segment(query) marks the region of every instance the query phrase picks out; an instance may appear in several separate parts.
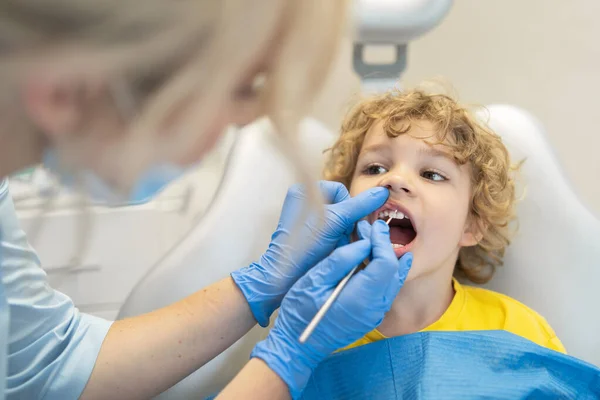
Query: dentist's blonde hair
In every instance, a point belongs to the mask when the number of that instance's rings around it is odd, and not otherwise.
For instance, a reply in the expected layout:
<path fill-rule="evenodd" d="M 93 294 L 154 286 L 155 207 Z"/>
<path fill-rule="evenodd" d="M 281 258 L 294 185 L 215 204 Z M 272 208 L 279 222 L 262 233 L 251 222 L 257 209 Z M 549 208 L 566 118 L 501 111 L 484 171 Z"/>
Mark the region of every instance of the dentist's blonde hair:
<path fill-rule="evenodd" d="M 261 99 L 265 111 L 278 128 L 288 157 L 296 164 L 302 164 L 296 152 L 296 124 L 310 109 L 312 101 L 321 87 L 335 55 L 345 24 L 347 9 L 347 0 L 170 0 L 101 0 L 91 1 L 69 0 L 5 0 L 0 3 L 0 93 L 0 114 L 15 97 L 14 77 L 29 67 L 39 65 L 57 70 L 66 69 L 96 73 L 103 77 L 113 78 L 121 91 L 130 91 L 134 100 L 141 103 L 123 149 L 115 149 L 113 160 L 125 161 L 132 179 L 144 168 L 144 152 L 156 151 L 158 140 L 166 148 L 186 149 L 194 144 L 210 122 L 220 100 L 232 93 L 240 77 L 271 41 L 275 41 L 275 52 Z M 149 143 L 148 132 L 155 132 L 178 111 L 176 106 L 191 100 L 194 108 L 175 135 L 169 135 L 169 140 L 155 138 L 154 143 Z"/>
<path fill-rule="evenodd" d="M 346 24 L 347 0 L 152 0 L 2 0 L 0 4 L 0 117 L 10 115 L 12 128 L 0 134 L 39 136 L 34 125 L 15 106 L 19 88 L 14 85 L 22 71 L 46 69 L 63 73 L 89 73 L 108 80 L 118 93 L 125 94 L 114 99 L 128 107 L 136 107 L 131 129 L 125 134 L 123 145 L 111 151 L 111 160 L 123 168 L 123 179 L 130 184 L 146 165 L 149 154 L 167 148 L 174 152 L 192 147 L 207 129 L 220 101 L 231 94 L 241 77 L 262 54 L 269 42 L 275 41 L 273 58 L 266 74 L 266 83 L 259 99 L 279 132 L 280 146 L 296 169 L 299 179 L 308 183 L 316 177 L 298 152 L 297 123 L 309 110 L 329 71 Z M 193 109 L 174 135 L 160 139 L 156 132 L 178 112 L 178 106 L 191 101 Z M 316 186 L 308 185 L 314 205 L 318 197 Z"/>

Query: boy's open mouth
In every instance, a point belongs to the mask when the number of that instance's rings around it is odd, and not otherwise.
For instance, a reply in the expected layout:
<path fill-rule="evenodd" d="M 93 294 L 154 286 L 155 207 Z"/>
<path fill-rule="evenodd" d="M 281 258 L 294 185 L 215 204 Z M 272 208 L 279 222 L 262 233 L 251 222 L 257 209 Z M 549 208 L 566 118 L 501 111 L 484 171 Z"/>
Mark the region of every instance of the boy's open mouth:
<path fill-rule="evenodd" d="M 396 256 L 400 257 L 409 251 L 412 244 L 417 235 L 417 233 L 409 217 L 402 212 L 397 210 L 386 210 L 378 211 L 377 218 L 386 221 L 391 217 L 393 218 L 389 221 L 390 233 L 390 237 Z"/>

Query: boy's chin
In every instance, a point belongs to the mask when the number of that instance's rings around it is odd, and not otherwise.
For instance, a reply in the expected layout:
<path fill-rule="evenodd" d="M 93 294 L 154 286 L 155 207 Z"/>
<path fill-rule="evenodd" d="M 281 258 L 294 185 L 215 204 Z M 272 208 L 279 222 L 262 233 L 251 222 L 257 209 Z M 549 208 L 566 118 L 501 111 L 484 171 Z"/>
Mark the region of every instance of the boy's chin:
<path fill-rule="evenodd" d="M 410 282 L 418 278 L 419 276 L 419 272 L 417 268 L 416 269 L 414 263 L 410 270 L 405 281 L 405 284 Z"/>

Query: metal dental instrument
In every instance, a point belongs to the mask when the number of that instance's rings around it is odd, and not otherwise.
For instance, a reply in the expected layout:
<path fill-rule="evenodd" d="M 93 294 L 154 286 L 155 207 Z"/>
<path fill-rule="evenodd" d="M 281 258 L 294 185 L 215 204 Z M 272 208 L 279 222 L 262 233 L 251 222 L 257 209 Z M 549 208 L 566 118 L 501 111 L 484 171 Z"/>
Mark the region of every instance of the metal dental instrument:
<path fill-rule="evenodd" d="M 322 320 L 326 313 L 333 304 L 339 295 L 350 279 L 362 265 L 362 263 L 352 269 L 338 284 L 332 293 L 307 326 L 301 335 L 299 339 L 300 343 L 305 343 L 321 320 Z M 388 226 L 393 217 L 389 217 L 387 221 L 385 221 Z"/>

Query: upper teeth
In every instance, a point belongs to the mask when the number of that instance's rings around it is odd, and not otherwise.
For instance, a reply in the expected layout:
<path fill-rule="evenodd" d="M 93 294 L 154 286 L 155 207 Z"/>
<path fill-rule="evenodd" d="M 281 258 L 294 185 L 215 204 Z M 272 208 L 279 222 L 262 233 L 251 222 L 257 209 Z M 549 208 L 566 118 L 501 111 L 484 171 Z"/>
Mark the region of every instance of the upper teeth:
<path fill-rule="evenodd" d="M 383 218 L 383 219 L 391 217 L 395 219 L 405 219 L 403 218 L 409 219 L 409 217 L 402 213 L 402 212 L 394 210 L 384 210 L 386 211 L 381 211 L 378 216 L 378 218 Z"/>

